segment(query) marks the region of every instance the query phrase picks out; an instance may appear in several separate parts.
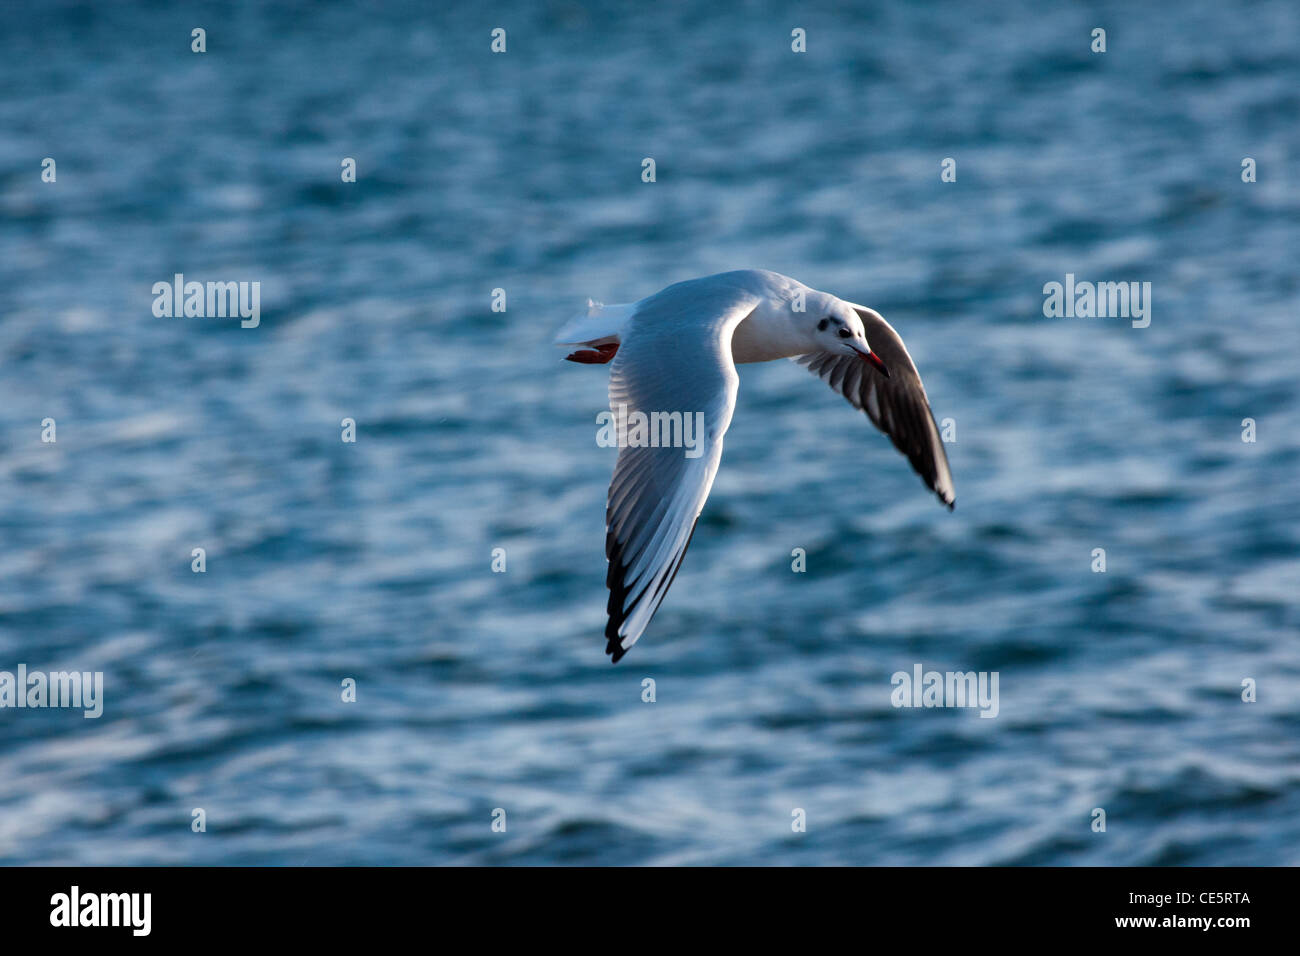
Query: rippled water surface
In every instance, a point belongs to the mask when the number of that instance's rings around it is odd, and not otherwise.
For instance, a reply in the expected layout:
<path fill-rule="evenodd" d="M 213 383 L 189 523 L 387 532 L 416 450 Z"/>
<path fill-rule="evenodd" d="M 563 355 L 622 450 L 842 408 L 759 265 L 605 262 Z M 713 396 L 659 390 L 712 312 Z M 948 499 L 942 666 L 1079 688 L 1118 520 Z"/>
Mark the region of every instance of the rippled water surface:
<path fill-rule="evenodd" d="M 0 863 L 1300 864 L 1300 428 L 1299 223 L 1300 10 L 1278 3 L 1042 4 L 455 4 L 149 5 L 48 3 L 6 20 L 0 44 L 0 667 L 104 672 L 105 714 L 0 709 Z M 680 575 L 648 634 L 616 668 L 604 656 L 603 502 L 614 454 L 594 441 L 607 372 L 562 362 L 549 337 L 587 298 L 629 302 L 681 278 L 740 267 L 767 267 L 880 309 L 909 342 L 939 418 L 953 418 L 957 511 L 947 514 L 862 416 L 792 363 L 745 367 L 722 467 Z M 151 286 L 174 276 L 261 282 L 261 324 L 153 317 Z M 890 675 L 915 666 L 1000 673 L 1000 713 L 892 708 Z M 1044 318 L 1042 286 L 1065 277 L 1152 282 L 1152 322 Z M 1108 52 L 1089 52 L 1094 26 L 1108 29 Z M 341 158 L 356 158 L 358 182 L 340 183 Z M 507 29 L 507 54 L 488 52 L 495 26 Z M 957 183 L 939 182 L 942 158 L 957 159 Z M 193 27 L 207 29 L 207 54 L 189 51 Z M 792 28 L 807 29 L 808 53 L 790 52 Z M 341 419 L 357 421 L 357 443 L 340 442 Z M 207 811 L 207 833 L 189 831 L 193 808 Z M 207 573 L 190 571 L 194 547 L 207 549 Z M 57 182 L 39 180 L 45 156 L 57 159 Z M 642 158 L 656 159 L 657 182 L 641 182 Z M 791 572 L 792 549 L 806 549 L 807 573 Z"/>

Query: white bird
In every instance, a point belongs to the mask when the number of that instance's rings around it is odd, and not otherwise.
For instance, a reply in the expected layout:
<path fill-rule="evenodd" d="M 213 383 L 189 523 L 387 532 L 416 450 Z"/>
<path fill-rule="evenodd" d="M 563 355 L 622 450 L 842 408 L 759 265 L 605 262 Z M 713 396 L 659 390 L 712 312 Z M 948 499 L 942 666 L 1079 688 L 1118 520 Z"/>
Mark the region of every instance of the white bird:
<path fill-rule="evenodd" d="M 641 636 L 663 600 L 677 572 L 719 467 L 724 435 L 733 416 L 738 380 L 735 364 L 791 358 L 827 382 L 885 433 L 925 482 L 951 510 L 956 500 L 948 460 L 919 374 L 899 335 L 876 311 L 807 287 L 792 278 L 768 271 L 743 269 L 680 282 L 633 304 L 603 306 L 589 301 L 588 313 L 574 318 L 556 335 L 555 344 L 585 346 L 566 358 L 588 364 L 612 362 L 608 395 L 621 446 L 607 498 L 606 541 L 608 599 L 607 650 L 615 664 Z M 677 412 L 704 425 L 693 455 L 628 426 L 639 411 L 642 423 L 656 412 L 664 424 Z"/>

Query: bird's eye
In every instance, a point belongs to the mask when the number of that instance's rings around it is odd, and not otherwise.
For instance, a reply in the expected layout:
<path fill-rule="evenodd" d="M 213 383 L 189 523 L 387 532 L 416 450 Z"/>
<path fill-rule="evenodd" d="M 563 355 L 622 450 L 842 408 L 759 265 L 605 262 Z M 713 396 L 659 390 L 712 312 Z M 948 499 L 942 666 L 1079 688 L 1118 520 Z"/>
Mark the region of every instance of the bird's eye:
<path fill-rule="evenodd" d="M 818 324 L 817 329 L 823 331 L 827 329 L 830 320 L 829 318 L 823 318 Z"/>
<path fill-rule="evenodd" d="M 838 333 L 840 338 L 851 338 L 853 334 L 849 329 L 845 328 L 841 328 Z"/>

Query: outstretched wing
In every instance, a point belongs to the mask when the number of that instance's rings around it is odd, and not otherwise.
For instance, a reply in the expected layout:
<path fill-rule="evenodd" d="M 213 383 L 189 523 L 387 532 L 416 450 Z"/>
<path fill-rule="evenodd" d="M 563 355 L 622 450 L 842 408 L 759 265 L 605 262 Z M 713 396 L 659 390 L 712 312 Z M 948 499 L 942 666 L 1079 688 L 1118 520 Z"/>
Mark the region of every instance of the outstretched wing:
<path fill-rule="evenodd" d="M 950 509 L 954 506 L 955 492 L 947 458 L 920 376 L 903 342 L 894 329 L 874 310 L 850 303 L 862 320 L 870 348 L 884 363 L 890 374 L 887 378 L 873 367 L 854 356 L 817 352 L 797 357 L 793 360 L 805 366 L 843 396 L 856 408 L 862 410 L 908 459 L 915 471 Z"/>
<path fill-rule="evenodd" d="M 620 452 L 609 490 L 606 525 L 607 584 L 609 591 L 606 651 L 616 663 L 640 637 L 666 595 L 680 565 L 717 472 L 725 433 L 734 409 L 738 378 L 730 355 L 733 328 L 754 308 L 757 298 L 741 290 L 696 287 L 691 282 L 677 284 L 642 302 L 622 332 L 620 348 L 611 368 L 609 402 L 620 437 Z M 638 415 L 648 424 L 638 437 Z"/>

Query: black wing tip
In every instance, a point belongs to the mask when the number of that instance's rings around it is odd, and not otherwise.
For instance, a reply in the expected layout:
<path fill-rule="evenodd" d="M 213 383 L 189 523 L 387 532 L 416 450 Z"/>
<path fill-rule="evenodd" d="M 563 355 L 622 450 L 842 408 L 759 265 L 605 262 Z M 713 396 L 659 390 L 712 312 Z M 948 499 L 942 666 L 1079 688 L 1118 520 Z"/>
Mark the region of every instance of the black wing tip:
<path fill-rule="evenodd" d="M 942 487 L 939 475 L 927 477 L 926 472 L 922 471 L 921 463 L 913 461 L 913 467 L 921 478 L 923 483 L 950 512 L 955 510 L 955 492 L 950 483 L 947 488 Z"/>
<path fill-rule="evenodd" d="M 605 653 L 611 656 L 611 663 L 617 663 L 628 651 L 621 645 L 621 637 L 618 632 L 624 616 L 620 614 L 616 616 L 612 608 L 604 635 L 607 641 Z"/>
<path fill-rule="evenodd" d="M 685 543 L 675 557 L 670 571 L 653 591 L 648 587 L 644 587 L 628 607 L 624 607 L 628 591 L 626 580 L 627 566 L 623 561 L 624 545 L 611 531 L 606 534 L 606 552 L 608 563 L 606 583 L 610 593 L 607 605 L 608 620 L 605 631 L 607 642 L 605 652 L 612 657 L 611 663 L 617 663 L 628 651 L 621 644 L 620 630 L 627 617 L 647 598 L 652 604 L 651 619 L 657 611 L 659 604 L 675 579 L 698 526 L 698 514 L 693 522 Z"/>
<path fill-rule="evenodd" d="M 616 663 L 628 652 L 621 645 L 619 630 L 628 613 L 624 606 L 627 593 L 625 578 L 627 568 L 622 562 L 622 545 L 612 533 L 607 533 L 606 548 L 608 564 L 606 583 L 610 593 L 607 604 L 607 612 L 608 618 L 604 634 L 607 640 L 605 653 L 611 656 L 611 663 Z"/>

